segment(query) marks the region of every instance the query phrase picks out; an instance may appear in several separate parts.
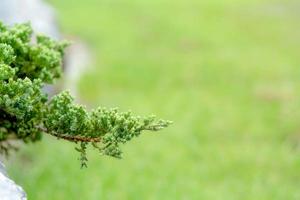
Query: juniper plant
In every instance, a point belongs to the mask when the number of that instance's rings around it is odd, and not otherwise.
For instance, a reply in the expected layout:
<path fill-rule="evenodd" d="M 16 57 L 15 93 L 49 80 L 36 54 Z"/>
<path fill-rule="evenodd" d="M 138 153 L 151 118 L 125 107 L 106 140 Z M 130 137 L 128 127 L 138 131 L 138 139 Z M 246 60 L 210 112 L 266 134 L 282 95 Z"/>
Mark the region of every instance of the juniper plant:
<path fill-rule="evenodd" d="M 53 84 L 62 74 L 62 62 L 64 51 L 68 44 L 64 42 L 55 41 L 46 36 L 38 35 L 34 39 L 32 35 L 33 31 L 29 24 L 19 24 L 9 27 L 0 22 L 0 153 L 7 153 L 12 147 L 10 140 L 19 140 L 26 143 L 40 140 L 43 134 L 48 134 L 60 139 L 63 139 L 77 144 L 76 150 L 80 152 L 81 165 L 86 167 L 86 149 L 90 145 L 98 149 L 102 154 L 118 158 L 120 158 L 122 153 L 119 146 L 135 137 L 140 135 L 142 131 L 157 131 L 170 125 L 170 121 L 156 120 L 154 116 L 142 118 L 131 114 L 131 112 L 120 112 L 116 109 L 98 108 L 88 113 L 84 106 L 75 104 L 72 96 L 66 91 L 62 92 L 50 99 L 43 91 L 42 89 L 45 84 Z"/>

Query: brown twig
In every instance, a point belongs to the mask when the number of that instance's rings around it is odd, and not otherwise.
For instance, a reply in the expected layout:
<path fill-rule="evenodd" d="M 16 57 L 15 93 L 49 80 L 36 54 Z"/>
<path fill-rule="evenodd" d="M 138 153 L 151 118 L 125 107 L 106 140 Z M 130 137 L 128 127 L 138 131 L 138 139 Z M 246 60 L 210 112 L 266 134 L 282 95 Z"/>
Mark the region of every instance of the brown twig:
<path fill-rule="evenodd" d="M 56 137 L 59 138 L 70 141 L 75 142 L 96 142 L 96 143 L 101 141 L 101 139 L 97 137 L 87 137 L 75 135 L 58 134 L 53 132 L 50 132 L 46 129 L 42 127 L 39 127 L 39 130 L 45 133 Z"/>

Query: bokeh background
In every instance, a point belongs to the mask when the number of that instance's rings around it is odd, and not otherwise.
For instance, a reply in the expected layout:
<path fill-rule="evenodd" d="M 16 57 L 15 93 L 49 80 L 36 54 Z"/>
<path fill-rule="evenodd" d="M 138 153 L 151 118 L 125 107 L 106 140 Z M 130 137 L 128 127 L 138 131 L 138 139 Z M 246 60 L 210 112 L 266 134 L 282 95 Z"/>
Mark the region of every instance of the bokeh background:
<path fill-rule="evenodd" d="M 90 199 L 228 199 L 273 199 L 300 199 L 300 25 L 300 2 L 295 0 L 151 0 L 50 0 L 49 3 L 56 9 L 58 20 L 64 34 L 77 36 L 88 45 L 94 57 L 93 67 L 88 65 L 78 84 L 80 100 L 91 108 L 98 106 L 118 107 L 122 110 L 131 110 L 140 115 L 155 114 L 160 117 L 174 121 L 171 127 L 157 134 L 145 134 L 124 147 L 124 159 L 118 160 L 101 156 L 95 151 L 90 152 L 88 169 L 81 170 L 78 155 L 74 150 L 74 145 L 48 137 L 41 142 L 24 146 L 10 161 L 8 165 L 10 174 L 17 183 L 23 186 L 31 200 Z"/>

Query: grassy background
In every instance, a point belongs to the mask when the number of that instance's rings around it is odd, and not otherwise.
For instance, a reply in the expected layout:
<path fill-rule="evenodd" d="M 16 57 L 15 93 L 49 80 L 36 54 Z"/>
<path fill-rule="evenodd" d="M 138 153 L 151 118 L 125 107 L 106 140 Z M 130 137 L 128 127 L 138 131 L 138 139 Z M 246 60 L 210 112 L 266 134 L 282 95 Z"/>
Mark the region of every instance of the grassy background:
<path fill-rule="evenodd" d="M 95 57 L 95 66 L 82 77 L 79 86 L 83 102 L 89 103 L 90 107 L 101 105 L 111 107 L 117 106 L 122 110 L 130 109 L 139 114 L 148 114 L 155 113 L 161 117 L 175 122 L 172 127 L 159 134 L 145 134 L 124 147 L 124 160 L 116 160 L 100 156 L 95 152 L 91 152 L 89 168 L 81 171 L 73 145 L 47 137 L 41 143 L 25 146 L 9 164 L 10 173 L 15 180 L 25 188 L 30 200 L 63 199 L 250 199 L 300 199 L 300 121 L 300 17 L 299 13 L 300 5 L 297 1 L 252 0 L 204 0 L 154 0 L 150 1 L 142 0 L 50 0 L 57 10 L 62 29 L 66 34 L 77 35 L 89 45 Z"/>

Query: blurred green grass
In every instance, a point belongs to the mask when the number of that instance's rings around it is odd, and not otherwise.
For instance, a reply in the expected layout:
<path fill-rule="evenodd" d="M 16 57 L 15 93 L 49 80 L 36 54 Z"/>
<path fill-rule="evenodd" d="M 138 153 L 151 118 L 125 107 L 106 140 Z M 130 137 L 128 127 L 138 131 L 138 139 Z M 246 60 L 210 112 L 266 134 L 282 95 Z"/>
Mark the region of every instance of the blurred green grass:
<path fill-rule="evenodd" d="M 145 134 L 124 147 L 124 160 L 116 160 L 100 156 L 95 152 L 91 152 L 88 170 L 80 170 L 73 145 L 47 137 L 40 143 L 24 147 L 10 163 L 9 167 L 11 176 L 26 189 L 30 199 L 196 199 L 300 199 L 300 153 L 299 149 L 300 135 L 300 62 L 299 58 L 300 46 L 300 4 L 295 1 L 256 0 L 252 1 L 233 0 L 229 1 L 213 0 L 208 1 L 188 0 L 155 0 L 151 1 L 139 0 L 76 0 L 50 0 L 57 10 L 62 29 L 66 34 L 77 35 L 89 44 L 95 57 L 95 66 L 82 77 L 79 85 L 82 101 L 89 103 L 91 108 L 97 105 L 112 107 L 118 106 L 122 110 L 130 109 L 141 115 L 154 113 L 161 117 L 175 121 L 173 126 L 159 134 Z"/>

